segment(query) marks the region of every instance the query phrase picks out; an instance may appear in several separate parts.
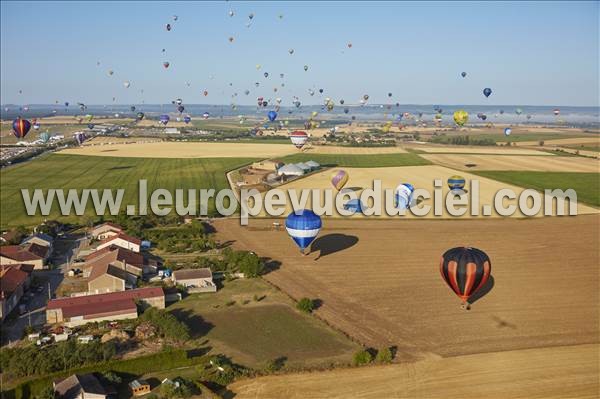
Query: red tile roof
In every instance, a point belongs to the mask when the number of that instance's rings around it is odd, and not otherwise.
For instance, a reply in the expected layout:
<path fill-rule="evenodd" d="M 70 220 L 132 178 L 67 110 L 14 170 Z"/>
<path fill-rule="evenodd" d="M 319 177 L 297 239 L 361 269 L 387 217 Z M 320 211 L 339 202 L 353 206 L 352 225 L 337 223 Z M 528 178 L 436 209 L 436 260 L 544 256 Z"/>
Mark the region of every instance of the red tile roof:
<path fill-rule="evenodd" d="M 43 258 L 47 257 L 49 251 L 49 247 L 41 245 L 34 243 L 29 243 L 22 247 L 26 250 L 26 251 L 38 256 L 41 258 Z"/>
<path fill-rule="evenodd" d="M 120 238 L 126 241 L 139 245 L 141 245 L 141 239 L 127 235 L 123 233 L 119 233 L 118 235 L 109 237 L 101 241 L 100 244 L 102 244 L 110 242 L 118 238 Z"/>
<path fill-rule="evenodd" d="M 21 264 L 16 264 L 0 265 L 0 270 L 5 270 L 11 268 L 15 268 L 15 269 L 23 271 L 29 274 L 32 273 L 35 268 L 35 266 L 31 264 L 25 264 L 19 263 Z"/>
<path fill-rule="evenodd" d="M 0 255 L 13 260 L 20 262 L 33 261 L 43 259 L 43 257 L 28 251 L 21 247 L 17 245 L 11 245 L 9 246 L 0 246 Z"/>
<path fill-rule="evenodd" d="M 112 255 L 113 260 L 111 261 L 117 260 L 121 262 L 126 262 L 127 264 L 142 267 L 144 263 L 144 256 L 141 254 L 116 245 L 111 245 L 91 253 L 85 257 L 86 262 L 90 262 L 92 260 L 100 256 L 110 252 L 113 256 Z"/>
<path fill-rule="evenodd" d="M 0 282 L 0 289 L 3 297 L 7 297 L 11 295 L 19 286 L 24 284 L 28 277 L 28 273 L 18 269 L 14 268 L 9 268 L 1 271 Z"/>
<path fill-rule="evenodd" d="M 155 298 L 165 295 L 161 287 L 147 287 L 145 288 L 135 289 L 117 292 L 74 297 L 61 298 L 50 300 L 47 305 L 47 309 L 63 309 L 75 307 L 81 307 L 91 311 L 102 303 L 108 303 L 139 299 Z"/>

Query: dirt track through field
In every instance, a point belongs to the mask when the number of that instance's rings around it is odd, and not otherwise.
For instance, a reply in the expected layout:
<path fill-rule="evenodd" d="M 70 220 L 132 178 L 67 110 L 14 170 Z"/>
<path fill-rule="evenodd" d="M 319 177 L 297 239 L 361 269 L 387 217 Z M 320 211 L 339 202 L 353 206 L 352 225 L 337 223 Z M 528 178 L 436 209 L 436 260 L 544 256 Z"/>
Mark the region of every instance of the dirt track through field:
<path fill-rule="evenodd" d="M 599 215 L 522 220 L 510 219 L 441 221 L 419 220 L 356 221 L 327 219 L 310 255 L 302 257 L 284 229 L 277 231 L 271 229 L 271 220 L 252 220 L 249 227 L 241 227 L 237 219 L 215 221 L 220 241 L 234 240 L 234 247 L 249 249 L 283 263 L 278 269 L 267 274 L 265 278 L 296 299 L 306 297 L 322 300 L 322 305 L 317 311 L 318 316 L 363 344 L 375 347 L 397 346 L 399 359 L 404 360 L 553 346 L 598 343 L 600 306 L 598 296 L 600 258 L 597 249 L 600 225 Z M 448 248 L 468 244 L 486 251 L 492 260 L 492 277 L 487 294 L 476 301 L 470 311 L 460 309 L 460 301 L 443 282 L 439 274 L 439 258 Z"/>
<path fill-rule="evenodd" d="M 549 157 L 525 156 L 508 155 L 504 156 L 457 154 L 424 154 L 422 157 L 436 164 L 456 169 L 465 170 L 510 170 L 564 172 L 581 172 L 596 173 L 600 172 L 600 160 L 578 157 L 561 157 L 557 156 Z"/>
<path fill-rule="evenodd" d="M 578 345 L 580 346 L 546 348 L 481 354 L 435 360 L 427 360 L 414 363 L 349 369 L 340 369 L 318 373 L 306 373 L 264 377 L 255 379 L 238 381 L 228 388 L 236 394 L 235 399 L 269 399 L 273 398 L 302 399 L 326 398 L 331 399 L 355 398 L 360 399 L 423 398 L 500 398 L 504 399 L 515 398 L 597 398 L 599 388 L 598 345 Z"/>

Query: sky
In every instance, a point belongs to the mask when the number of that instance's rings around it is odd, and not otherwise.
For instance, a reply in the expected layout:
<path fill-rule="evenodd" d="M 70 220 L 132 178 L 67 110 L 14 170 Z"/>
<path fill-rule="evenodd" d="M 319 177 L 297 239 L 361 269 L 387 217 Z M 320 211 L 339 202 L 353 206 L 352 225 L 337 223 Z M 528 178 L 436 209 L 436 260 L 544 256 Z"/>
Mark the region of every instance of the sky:
<path fill-rule="evenodd" d="M 181 98 L 187 103 L 254 105 L 257 97 L 274 98 L 281 97 L 284 105 L 291 105 L 295 95 L 305 104 L 320 104 L 326 96 L 352 105 L 368 94 L 370 103 L 432 104 L 547 105 L 599 106 L 599 2 L 342 2 L 235 2 L 52 2 L 1 1 L 0 103 L 5 104 L 50 104 L 54 101 L 93 104 L 118 104 L 170 103 L 172 99 Z M 486 87 L 492 88 L 493 94 L 486 99 L 481 92 Z M 165 30 L 166 23 L 172 23 L 171 31 Z M 132 84 L 127 90 L 123 84 L 126 80 Z M 163 68 L 163 61 L 171 63 L 168 69 Z M 310 97 L 309 89 L 315 90 L 317 95 Z"/>

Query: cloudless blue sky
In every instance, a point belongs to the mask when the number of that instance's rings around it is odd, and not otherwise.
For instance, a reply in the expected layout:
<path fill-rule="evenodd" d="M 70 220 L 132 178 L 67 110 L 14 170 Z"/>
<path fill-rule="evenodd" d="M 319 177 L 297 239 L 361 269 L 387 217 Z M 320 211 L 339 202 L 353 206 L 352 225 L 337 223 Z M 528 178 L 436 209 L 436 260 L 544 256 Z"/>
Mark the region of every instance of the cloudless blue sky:
<path fill-rule="evenodd" d="M 187 103 L 253 104 L 257 96 L 283 98 L 283 105 L 290 105 L 294 94 L 305 103 L 320 103 L 325 96 L 355 104 L 364 94 L 370 94 L 372 104 L 386 102 L 388 91 L 393 93 L 392 101 L 404 104 L 474 104 L 599 105 L 599 2 L 594 2 L 333 2 L 35 2 L 1 1 L 1 102 L 21 104 L 81 101 L 88 104 L 119 103 L 167 103 L 180 96 Z M 309 88 L 326 90 L 323 96 L 309 97 Z M 482 94 L 483 87 L 491 87 L 494 93 L 487 100 Z M 251 12 L 255 15 L 250 28 L 246 27 Z M 122 87 L 125 80 L 132 82 L 129 90 Z M 169 61 L 172 65 L 165 71 L 162 61 Z M 166 22 L 173 24 L 170 33 L 165 28 Z M 466 80 L 460 77 L 461 70 L 468 73 Z"/>

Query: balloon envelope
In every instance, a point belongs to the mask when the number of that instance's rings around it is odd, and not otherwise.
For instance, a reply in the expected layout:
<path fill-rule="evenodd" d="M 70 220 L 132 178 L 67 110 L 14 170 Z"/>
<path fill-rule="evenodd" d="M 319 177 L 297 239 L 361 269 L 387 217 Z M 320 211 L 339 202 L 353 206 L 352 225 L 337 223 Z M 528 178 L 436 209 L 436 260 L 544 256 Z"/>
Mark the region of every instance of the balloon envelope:
<path fill-rule="evenodd" d="M 507 137 L 508 136 L 512 133 L 512 129 L 508 127 L 504 129 L 504 133 Z"/>
<path fill-rule="evenodd" d="M 297 212 L 293 212 L 288 215 L 285 222 L 287 232 L 301 250 L 303 250 L 311 244 L 318 234 L 322 226 L 321 218 L 312 211 L 307 209 L 304 209 Z"/>
<path fill-rule="evenodd" d="M 476 248 L 466 247 L 459 247 L 450 249 L 443 254 L 440 263 L 440 272 L 444 280 L 456 295 L 466 304 L 468 298 L 484 286 L 489 278 L 491 271 L 491 261 L 486 253 Z"/>
<path fill-rule="evenodd" d="M 485 88 L 483 91 L 483 95 L 484 93 L 485 97 L 489 97 L 492 93 L 492 90 L 490 88 Z"/>
<path fill-rule="evenodd" d="M 412 199 L 412 195 L 414 191 L 414 187 L 409 183 L 402 183 L 396 188 L 395 197 L 395 204 L 396 208 L 401 209 L 406 209 L 410 207 Z"/>
<path fill-rule="evenodd" d="M 454 123 L 455 123 L 459 126 L 464 126 L 464 125 L 469 119 L 469 113 L 463 109 L 459 109 L 459 110 L 454 112 Z"/>
<path fill-rule="evenodd" d="M 268 118 L 271 122 L 275 121 L 275 118 L 276 120 L 278 114 L 276 113 L 278 112 L 273 111 L 269 111 L 268 114 Z"/>
<path fill-rule="evenodd" d="M 305 144 L 308 140 L 308 135 L 306 132 L 302 131 L 295 131 L 290 134 L 290 138 L 293 144 L 299 149 L 301 149 Z"/>
<path fill-rule="evenodd" d="M 334 187 L 338 191 L 342 189 L 346 184 L 349 178 L 349 176 L 347 172 L 343 170 L 335 170 L 331 176 L 331 182 Z"/>
<path fill-rule="evenodd" d="M 14 135 L 19 139 L 21 139 L 25 137 L 29 131 L 31 127 L 31 123 L 28 120 L 20 118 L 15 119 L 13 122 L 12 126 Z"/>
<path fill-rule="evenodd" d="M 466 182 L 464 177 L 457 175 L 453 175 L 455 176 L 452 176 L 447 180 L 448 186 L 452 191 L 459 191 L 463 190 Z"/>

